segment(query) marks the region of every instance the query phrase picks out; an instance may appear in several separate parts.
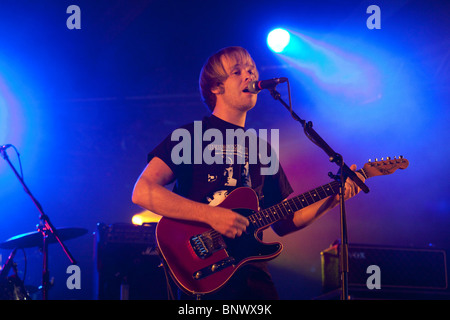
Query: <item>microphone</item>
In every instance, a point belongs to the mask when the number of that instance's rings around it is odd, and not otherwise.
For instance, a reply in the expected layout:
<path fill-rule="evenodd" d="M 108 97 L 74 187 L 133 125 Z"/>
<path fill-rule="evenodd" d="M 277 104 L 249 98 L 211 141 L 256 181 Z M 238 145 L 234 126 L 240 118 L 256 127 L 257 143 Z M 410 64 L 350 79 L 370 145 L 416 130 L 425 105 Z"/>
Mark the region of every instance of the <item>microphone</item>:
<path fill-rule="evenodd" d="M 258 92 L 264 89 L 271 89 L 273 88 L 280 83 L 288 82 L 287 81 L 288 79 L 284 77 L 280 77 L 282 78 L 275 78 L 268 80 L 255 81 L 251 81 L 248 86 L 248 91 L 252 93 L 260 93 Z"/>
<path fill-rule="evenodd" d="M 2 146 L 0 146 L 0 151 L 6 150 L 7 149 L 13 146 L 10 144 L 6 144 Z"/>

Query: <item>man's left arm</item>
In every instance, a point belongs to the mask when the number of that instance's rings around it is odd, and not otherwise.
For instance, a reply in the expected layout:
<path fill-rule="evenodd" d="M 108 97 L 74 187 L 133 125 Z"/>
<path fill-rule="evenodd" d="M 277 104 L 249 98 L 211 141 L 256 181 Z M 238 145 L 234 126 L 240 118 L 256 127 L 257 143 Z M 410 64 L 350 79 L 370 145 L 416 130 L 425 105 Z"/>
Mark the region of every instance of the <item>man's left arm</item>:
<path fill-rule="evenodd" d="M 329 211 L 340 204 L 339 195 L 334 195 L 313 204 L 295 212 L 294 215 L 290 218 L 279 221 L 272 226 L 273 230 L 280 236 L 283 236 L 304 228 L 312 223 Z M 347 200 L 353 197 L 361 191 L 361 190 L 353 180 L 347 178 L 345 186 L 345 195 L 344 199 Z M 351 168 L 354 172 L 356 169 L 356 165 L 352 165 Z M 357 173 L 360 179 L 364 182 L 364 178 L 361 175 Z"/>

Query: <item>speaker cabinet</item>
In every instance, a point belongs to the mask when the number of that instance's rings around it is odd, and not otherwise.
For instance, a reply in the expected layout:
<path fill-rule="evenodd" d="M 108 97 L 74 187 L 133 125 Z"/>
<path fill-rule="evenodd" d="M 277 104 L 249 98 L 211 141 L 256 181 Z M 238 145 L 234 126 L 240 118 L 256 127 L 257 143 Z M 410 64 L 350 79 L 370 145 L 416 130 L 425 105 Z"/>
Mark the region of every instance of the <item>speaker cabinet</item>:
<path fill-rule="evenodd" d="M 408 248 L 353 244 L 349 244 L 348 253 L 349 266 L 348 279 L 349 292 L 369 293 L 382 297 L 396 292 L 400 294 L 399 298 L 412 294 L 419 297 L 421 293 L 432 293 L 438 296 L 446 295 L 448 291 L 447 266 L 445 250 L 426 248 Z M 339 244 L 335 244 L 321 252 L 322 278 L 322 287 L 324 294 L 340 288 L 340 252 L 341 248 Z M 380 289 L 372 288 L 367 287 L 367 282 L 374 272 L 368 266 L 377 266 L 379 271 L 379 279 Z"/>
<path fill-rule="evenodd" d="M 96 275 L 95 296 L 100 300 L 168 300 L 167 281 L 156 247 L 155 230 L 156 224 L 137 226 L 130 224 L 120 224 L 106 225 L 99 222 L 95 235 Z"/>

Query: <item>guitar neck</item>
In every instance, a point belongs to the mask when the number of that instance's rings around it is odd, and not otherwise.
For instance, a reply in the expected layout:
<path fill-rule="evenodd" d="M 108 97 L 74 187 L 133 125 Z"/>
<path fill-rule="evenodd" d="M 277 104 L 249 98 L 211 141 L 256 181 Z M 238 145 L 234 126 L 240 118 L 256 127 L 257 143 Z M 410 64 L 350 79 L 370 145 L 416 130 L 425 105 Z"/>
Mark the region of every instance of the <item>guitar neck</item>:
<path fill-rule="evenodd" d="M 334 181 L 287 200 L 268 208 L 255 213 L 248 217 L 249 221 L 258 229 L 263 228 L 293 214 L 297 211 L 302 209 L 312 204 L 328 197 L 339 193 L 340 182 Z M 365 174 L 362 168 L 359 172 L 365 175 Z"/>

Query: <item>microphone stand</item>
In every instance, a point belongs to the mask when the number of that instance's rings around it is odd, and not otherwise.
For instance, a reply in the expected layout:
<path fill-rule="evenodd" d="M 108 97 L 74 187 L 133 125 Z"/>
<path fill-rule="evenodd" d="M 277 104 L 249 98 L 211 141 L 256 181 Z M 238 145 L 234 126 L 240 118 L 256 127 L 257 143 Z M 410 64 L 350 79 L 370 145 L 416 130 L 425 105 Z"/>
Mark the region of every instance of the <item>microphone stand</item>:
<path fill-rule="evenodd" d="M 44 212 L 41 205 L 33 195 L 29 189 L 26 185 L 24 181 L 10 161 L 5 149 L 0 148 L 0 152 L 2 156 L 7 162 L 22 185 L 25 191 L 30 197 L 32 201 L 37 208 L 40 214 L 39 219 L 42 221 L 38 227 L 38 231 L 40 231 L 43 237 L 43 243 L 42 247 L 43 261 L 42 284 L 42 292 L 43 300 L 48 300 L 48 292 L 50 284 L 49 281 L 48 258 L 48 238 L 51 233 L 61 246 L 63 250 L 69 259 L 72 264 L 76 264 L 76 262 L 69 250 L 61 240 L 58 235 L 56 230 L 51 222 L 49 218 Z"/>
<path fill-rule="evenodd" d="M 348 300 L 348 245 L 347 230 L 345 206 L 344 200 L 345 190 L 345 181 L 348 176 L 366 193 L 370 192 L 369 189 L 361 179 L 345 164 L 341 155 L 333 150 L 320 136 L 313 128 L 312 122 L 307 122 L 299 117 L 292 109 L 289 82 L 288 80 L 289 104 L 288 106 L 282 99 L 280 93 L 276 91 L 275 87 L 269 90 L 273 98 L 281 103 L 284 107 L 290 111 L 292 117 L 302 125 L 305 134 L 311 141 L 322 149 L 329 157 L 330 162 L 336 163 L 339 167 L 338 175 L 334 175 L 330 172 L 328 175 L 340 183 L 339 193 L 340 197 L 340 228 L 341 240 L 340 261 L 341 287 L 342 291 L 341 296 L 341 300 Z"/>

